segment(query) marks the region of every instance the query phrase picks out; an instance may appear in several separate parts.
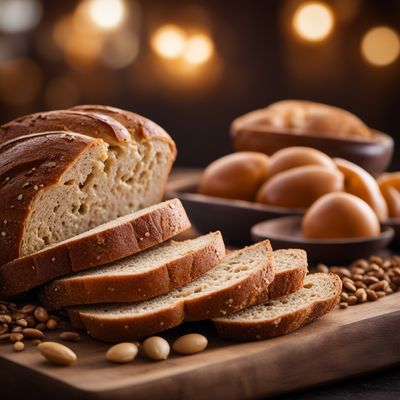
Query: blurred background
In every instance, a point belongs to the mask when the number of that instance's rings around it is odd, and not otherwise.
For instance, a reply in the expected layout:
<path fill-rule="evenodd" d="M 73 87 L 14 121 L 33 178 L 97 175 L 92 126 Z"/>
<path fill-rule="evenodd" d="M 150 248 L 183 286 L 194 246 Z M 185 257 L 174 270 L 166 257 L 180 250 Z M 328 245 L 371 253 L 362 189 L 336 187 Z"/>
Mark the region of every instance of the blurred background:
<path fill-rule="evenodd" d="M 329 1 L 283 0 L 255 1 L 249 0 L 211 1 L 191 0 L 81 0 L 77 1 L 13 0 L 0 0 L 0 124 L 23 114 L 45 110 L 64 108 L 83 103 L 107 104 L 128 109 L 149 117 L 165 128 L 177 142 L 179 154 L 177 162 L 178 166 L 202 166 L 230 151 L 229 126 L 234 117 L 284 98 L 307 99 L 339 106 L 355 113 L 370 126 L 391 134 L 399 144 L 391 168 L 400 168 L 400 1 L 335 0 Z"/>

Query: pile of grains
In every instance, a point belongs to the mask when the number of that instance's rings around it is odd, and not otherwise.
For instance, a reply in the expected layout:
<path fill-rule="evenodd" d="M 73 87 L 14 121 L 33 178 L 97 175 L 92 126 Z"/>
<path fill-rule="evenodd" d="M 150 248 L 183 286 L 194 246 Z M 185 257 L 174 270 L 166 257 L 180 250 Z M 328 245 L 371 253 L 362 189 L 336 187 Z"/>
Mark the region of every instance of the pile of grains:
<path fill-rule="evenodd" d="M 37 305 L 32 304 L 28 304 L 21 306 L 11 302 L 0 301 L 0 342 L 7 341 L 12 343 L 15 351 L 22 351 L 25 347 L 25 340 L 31 340 L 34 345 L 38 345 L 44 339 L 46 331 L 54 331 L 58 329 L 59 325 L 59 317 L 54 315 L 50 315 L 46 309 Z M 79 340 L 79 335 L 73 332 L 64 332 L 59 335 L 62 340 Z"/>
<path fill-rule="evenodd" d="M 329 267 L 323 264 L 319 264 L 317 268 L 318 272 L 333 273 L 337 274 L 342 279 L 343 287 L 341 297 L 340 307 L 344 308 L 369 301 L 375 301 L 382 297 L 389 295 L 400 290 L 400 256 L 394 256 L 387 258 L 383 258 L 376 256 L 372 256 L 367 259 L 360 259 L 355 261 L 348 267 L 339 267 L 335 266 Z"/>

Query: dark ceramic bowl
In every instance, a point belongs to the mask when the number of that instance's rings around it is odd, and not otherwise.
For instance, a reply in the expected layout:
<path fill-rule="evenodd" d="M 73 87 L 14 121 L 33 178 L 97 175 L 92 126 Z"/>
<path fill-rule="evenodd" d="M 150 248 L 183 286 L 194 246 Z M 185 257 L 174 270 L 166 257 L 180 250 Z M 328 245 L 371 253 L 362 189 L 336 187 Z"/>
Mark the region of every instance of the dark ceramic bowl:
<path fill-rule="evenodd" d="M 391 247 L 395 249 L 400 249 L 400 218 L 390 218 L 381 222 L 382 226 L 386 228 L 387 227 L 392 228 L 394 231 L 394 237 L 391 243 Z"/>
<path fill-rule="evenodd" d="M 292 146 L 305 146 L 315 148 L 323 152 L 332 157 L 340 157 L 355 163 L 365 169 L 373 175 L 377 176 L 386 170 L 392 158 L 394 147 L 394 142 L 392 138 L 386 134 L 373 129 L 374 139 L 369 141 L 363 140 L 352 140 L 303 134 L 298 135 L 282 131 L 281 132 L 270 130 L 264 126 L 255 125 L 250 128 L 242 128 L 232 133 L 233 144 L 236 151 L 259 151 L 270 155 L 280 149 Z"/>
<path fill-rule="evenodd" d="M 306 210 L 300 210 L 266 206 L 259 204 L 246 201 L 226 199 L 207 196 L 197 193 L 199 177 L 192 177 L 188 178 L 183 178 L 169 183 L 166 196 L 168 198 L 179 198 L 181 201 L 193 225 L 202 233 L 207 233 L 211 231 L 220 230 L 224 237 L 225 242 L 234 245 L 243 245 L 252 243 L 250 232 L 251 227 L 259 222 L 279 217 L 291 215 L 303 215 Z"/>
<path fill-rule="evenodd" d="M 301 217 L 295 216 L 284 217 L 256 224 L 251 230 L 252 237 L 255 242 L 269 238 L 274 249 L 285 248 L 299 248 L 303 249 L 307 252 L 309 261 L 311 265 L 321 262 L 330 265 L 344 265 L 359 258 L 365 258 L 387 247 L 394 237 L 394 232 L 392 228 L 387 226 L 382 228 L 382 232 L 378 236 L 362 238 L 325 240 L 321 239 L 307 239 L 302 236 L 301 231 Z"/>

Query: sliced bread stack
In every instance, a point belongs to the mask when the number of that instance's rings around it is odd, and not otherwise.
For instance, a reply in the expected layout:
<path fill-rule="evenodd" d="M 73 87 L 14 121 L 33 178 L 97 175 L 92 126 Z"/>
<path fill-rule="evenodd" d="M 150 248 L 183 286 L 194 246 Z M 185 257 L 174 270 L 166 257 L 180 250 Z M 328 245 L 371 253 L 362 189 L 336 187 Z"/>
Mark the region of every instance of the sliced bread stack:
<path fill-rule="evenodd" d="M 307 276 L 307 260 L 305 252 L 298 249 L 278 250 L 273 253 L 268 240 L 231 253 L 218 265 L 194 281 L 165 295 L 142 302 L 119 304 L 106 304 L 68 307 L 68 312 L 74 327 L 87 330 L 92 337 L 110 342 L 137 340 L 176 326 L 185 321 L 192 321 L 212 319 L 221 337 L 236 340 L 258 340 L 289 333 L 307 324 L 329 312 L 338 303 L 341 290 L 341 280 L 334 274 L 313 274 Z"/>

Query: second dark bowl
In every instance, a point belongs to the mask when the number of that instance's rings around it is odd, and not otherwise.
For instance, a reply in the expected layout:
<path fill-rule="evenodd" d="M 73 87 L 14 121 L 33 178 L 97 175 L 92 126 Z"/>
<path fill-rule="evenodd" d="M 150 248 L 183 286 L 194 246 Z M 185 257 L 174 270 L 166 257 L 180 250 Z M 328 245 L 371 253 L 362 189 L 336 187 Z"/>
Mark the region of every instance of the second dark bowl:
<path fill-rule="evenodd" d="M 336 138 L 302 134 L 302 135 L 285 132 L 280 132 L 259 126 L 253 126 L 250 128 L 242 128 L 232 133 L 234 147 L 236 151 L 259 151 L 269 155 L 281 149 L 292 146 L 301 146 L 312 147 L 321 151 L 332 157 L 339 157 L 350 161 L 360 166 L 375 176 L 385 172 L 392 158 L 394 147 L 394 140 L 388 135 L 379 131 L 373 130 L 374 140 L 367 141 L 361 140 L 340 139 Z"/>
<path fill-rule="evenodd" d="M 394 232 L 391 227 L 382 227 L 381 233 L 374 237 L 339 239 L 308 239 L 303 237 L 301 231 L 301 217 L 292 216 L 279 218 L 257 224 L 251 230 L 254 241 L 269 239 L 274 249 L 287 248 L 299 248 L 304 249 L 307 253 L 310 264 L 316 264 L 320 262 L 326 263 L 330 265 L 344 265 L 359 258 L 364 258 L 377 253 L 381 250 L 387 247 L 393 238 Z"/>

